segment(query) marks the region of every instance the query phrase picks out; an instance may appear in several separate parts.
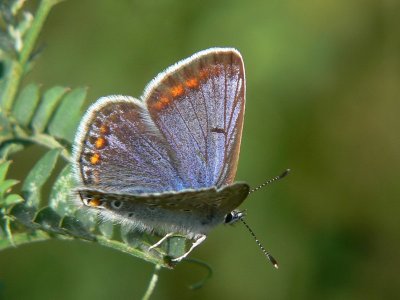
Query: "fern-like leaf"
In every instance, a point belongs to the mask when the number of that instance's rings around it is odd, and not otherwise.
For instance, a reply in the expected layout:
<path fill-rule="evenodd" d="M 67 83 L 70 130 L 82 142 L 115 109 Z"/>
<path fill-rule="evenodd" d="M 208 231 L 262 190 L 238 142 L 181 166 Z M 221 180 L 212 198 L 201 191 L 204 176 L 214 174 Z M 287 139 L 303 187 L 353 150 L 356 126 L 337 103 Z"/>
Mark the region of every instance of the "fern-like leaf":
<path fill-rule="evenodd" d="M 72 143 L 82 114 L 87 95 L 87 88 L 72 89 L 64 86 L 56 86 L 45 90 L 35 83 L 31 83 L 20 89 L 21 78 L 32 66 L 32 53 L 35 40 L 51 7 L 58 1 L 54 0 L 41 0 L 37 13 L 33 17 L 29 12 L 23 11 L 23 1 L 17 1 L 8 6 L 3 3 L 2 13 L 0 17 L 7 26 L 0 31 L 0 62 L 5 68 L 4 76 L 0 78 L 0 250 L 14 245 L 50 239 L 79 239 L 110 247 L 164 267 L 171 267 L 168 257 L 181 256 L 185 251 L 186 239 L 178 237 L 172 238 L 160 248 L 148 251 L 149 246 L 159 239 L 109 222 L 99 222 L 95 214 L 82 209 L 76 202 L 74 190 L 75 184 L 70 165 Z M 26 177 L 18 180 L 8 179 L 6 175 L 11 163 L 6 159 L 18 151 L 22 151 L 31 145 L 39 145 L 48 150 L 35 164 Z M 11 187 L 22 181 L 21 194 L 10 194 Z M 49 182 L 53 187 L 48 195 L 44 193 L 43 188 Z M 65 164 L 60 172 L 56 173 L 59 163 Z"/>

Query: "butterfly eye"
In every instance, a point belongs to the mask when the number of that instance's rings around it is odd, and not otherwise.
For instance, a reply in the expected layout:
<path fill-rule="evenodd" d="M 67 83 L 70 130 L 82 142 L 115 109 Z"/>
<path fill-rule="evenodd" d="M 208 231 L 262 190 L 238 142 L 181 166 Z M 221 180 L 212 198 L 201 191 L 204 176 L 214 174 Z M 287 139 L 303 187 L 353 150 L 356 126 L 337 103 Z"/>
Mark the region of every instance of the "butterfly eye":
<path fill-rule="evenodd" d="M 111 202 L 111 206 L 115 209 L 120 209 L 122 206 L 122 202 L 118 200 L 115 200 Z"/>
<path fill-rule="evenodd" d="M 226 215 L 225 218 L 224 223 L 227 224 L 232 224 L 236 222 L 244 217 L 244 213 L 240 211 L 236 210 L 234 210 Z"/>
<path fill-rule="evenodd" d="M 228 213 L 225 217 L 224 223 L 227 224 L 231 223 L 233 219 L 233 215 L 232 212 L 230 213 Z"/>

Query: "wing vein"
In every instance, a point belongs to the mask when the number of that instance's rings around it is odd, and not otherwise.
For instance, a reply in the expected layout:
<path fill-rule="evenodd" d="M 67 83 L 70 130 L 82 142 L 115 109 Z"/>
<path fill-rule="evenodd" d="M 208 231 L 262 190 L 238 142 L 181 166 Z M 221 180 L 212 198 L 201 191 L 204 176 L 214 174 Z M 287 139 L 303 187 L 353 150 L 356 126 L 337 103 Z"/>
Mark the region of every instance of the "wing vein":
<path fill-rule="evenodd" d="M 209 120 L 210 116 L 209 115 L 207 103 L 206 99 L 202 85 L 199 85 L 199 89 L 202 97 L 202 101 L 205 109 L 206 130 L 205 139 L 206 145 L 205 143 L 206 155 L 206 166 L 207 166 L 206 170 L 207 178 L 207 182 L 209 179 L 209 172 L 211 172 L 211 170 L 209 170 L 209 165 L 208 148 L 209 142 L 208 144 L 209 134 Z M 214 164 L 215 166 L 215 161 Z"/>
<path fill-rule="evenodd" d="M 236 109 L 236 107 L 239 101 L 237 100 L 239 99 L 238 94 L 239 96 L 238 90 L 239 88 L 240 78 L 237 82 L 235 92 L 234 100 L 232 104 L 232 108 L 230 113 L 228 125 L 228 128 L 230 128 L 234 113 Z M 229 129 L 227 132 L 228 135 L 229 131 Z"/>
<path fill-rule="evenodd" d="M 190 128 L 182 115 L 177 105 L 173 102 L 172 103 L 174 106 L 179 115 L 183 122 L 188 132 L 193 140 L 196 144 L 200 154 L 201 154 L 201 148 L 197 140 L 190 129 Z"/>
<path fill-rule="evenodd" d="M 207 148 L 206 139 L 205 135 L 204 130 L 201 123 L 195 108 L 192 102 L 189 97 L 189 99 L 188 99 L 191 106 L 196 117 L 197 121 L 199 124 L 199 126 L 203 136 L 205 144 L 205 152 L 204 154 L 206 163 L 207 165 Z"/>

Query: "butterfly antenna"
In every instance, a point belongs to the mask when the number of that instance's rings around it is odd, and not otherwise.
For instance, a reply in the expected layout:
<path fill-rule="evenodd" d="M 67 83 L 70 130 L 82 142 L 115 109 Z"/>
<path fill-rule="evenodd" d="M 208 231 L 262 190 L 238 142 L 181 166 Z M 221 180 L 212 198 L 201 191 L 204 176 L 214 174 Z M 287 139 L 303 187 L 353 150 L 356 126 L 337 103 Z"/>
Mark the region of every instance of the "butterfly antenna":
<path fill-rule="evenodd" d="M 268 180 L 262 184 L 255 188 L 251 190 L 250 190 L 249 194 L 254 192 L 276 181 L 285 177 L 289 174 L 290 170 L 291 169 L 286 169 L 282 174 L 277 176 L 273 178 Z"/>
<path fill-rule="evenodd" d="M 260 248 L 265 255 L 268 259 L 273 265 L 277 270 L 279 268 L 278 263 L 276 259 L 267 251 L 261 243 L 256 236 L 254 232 L 244 220 L 243 217 L 240 217 L 241 222 L 243 223 L 253 237 Z"/>

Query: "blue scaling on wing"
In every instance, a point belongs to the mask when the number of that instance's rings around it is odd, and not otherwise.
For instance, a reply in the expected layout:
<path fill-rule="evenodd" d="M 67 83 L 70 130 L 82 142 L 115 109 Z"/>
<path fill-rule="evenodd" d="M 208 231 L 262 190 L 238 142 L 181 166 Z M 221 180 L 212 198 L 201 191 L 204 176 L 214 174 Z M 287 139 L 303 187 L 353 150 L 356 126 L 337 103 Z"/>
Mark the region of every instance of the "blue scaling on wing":
<path fill-rule="evenodd" d="M 184 188 L 184 184 L 175 167 L 174 156 L 173 152 L 165 141 L 163 136 L 155 126 L 142 102 L 129 97 L 119 96 L 111 96 L 102 98 L 89 108 L 81 123 L 76 139 L 74 152 L 75 166 L 75 173 L 79 181 L 88 188 L 93 188 L 109 192 L 124 193 L 151 193 L 180 190 Z"/>
<path fill-rule="evenodd" d="M 143 97 L 152 119 L 174 152 L 176 167 L 184 183 L 185 188 L 202 188 L 214 186 L 218 187 L 232 183 L 235 177 L 238 161 L 243 123 L 245 103 L 245 78 L 243 62 L 239 52 L 234 49 L 226 48 L 213 48 L 198 53 L 176 64 L 157 76 L 146 89 Z"/>

